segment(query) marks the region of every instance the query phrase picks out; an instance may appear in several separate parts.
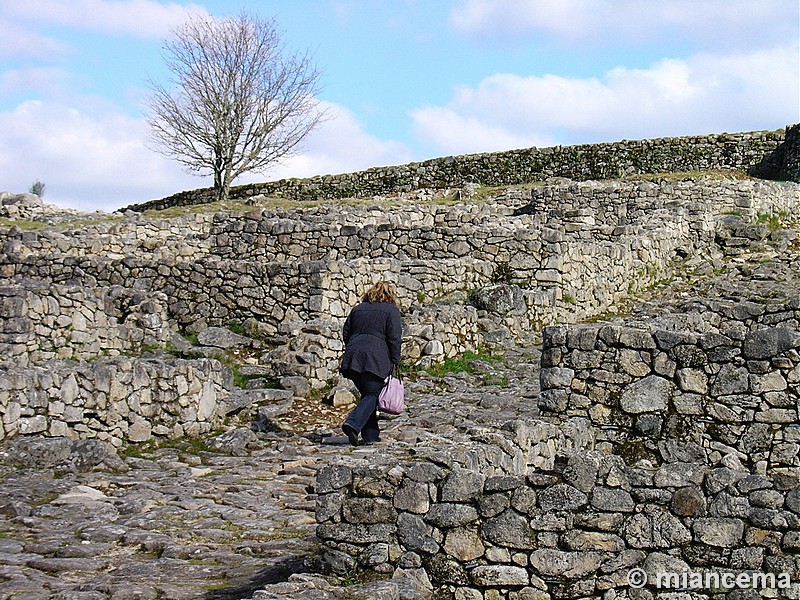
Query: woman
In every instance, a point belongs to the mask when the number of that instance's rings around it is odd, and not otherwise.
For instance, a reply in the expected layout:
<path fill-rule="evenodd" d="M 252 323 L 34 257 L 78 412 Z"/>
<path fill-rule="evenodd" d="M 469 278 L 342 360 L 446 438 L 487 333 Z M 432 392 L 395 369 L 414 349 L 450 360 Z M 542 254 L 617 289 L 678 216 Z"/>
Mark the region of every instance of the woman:
<path fill-rule="evenodd" d="M 353 308 L 343 325 L 343 338 L 345 349 L 340 371 L 344 376 L 353 381 L 361 396 L 359 403 L 349 415 L 342 427 L 351 445 L 357 446 L 359 433 L 365 444 L 371 444 L 379 441 L 379 428 L 376 410 L 378 397 L 386 378 L 399 363 L 402 337 L 401 330 L 401 318 L 393 285 L 382 280 L 368 290 L 360 303 Z"/>

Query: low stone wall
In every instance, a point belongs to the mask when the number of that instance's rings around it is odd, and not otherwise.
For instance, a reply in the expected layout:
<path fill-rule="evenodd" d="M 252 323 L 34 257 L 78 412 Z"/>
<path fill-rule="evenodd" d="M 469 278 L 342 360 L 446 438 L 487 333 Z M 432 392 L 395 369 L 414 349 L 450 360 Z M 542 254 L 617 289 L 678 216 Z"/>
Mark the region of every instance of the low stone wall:
<path fill-rule="evenodd" d="M 682 583 L 663 579 L 660 589 L 657 574 L 751 573 L 772 574 L 764 590 L 756 589 L 754 596 L 797 598 L 800 501 L 800 487 L 796 478 L 752 473 L 731 453 L 716 462 L 708 449 L 684 441 L 664 444 L 657 462 L 628 463 L 617 455 L 582 449 L 559 451 L 555 460 L 521 474 L 483 466 L 466 468 L 443 461 L 396 460 L 363 464 L 353 461 L 323 468 L 317 476 L 317 533 L 325 545 L 325 560 L 334 571 L 347 572 L 357 567 L 410 576 L 440 597 L 470 600 L 577 598 L 641 598 L 643 594 L 679 593 Z M 631 588 L 629 577 L 633 569 L 643 569 L 648 579 L 643 592 Z M 525 451 L 507 436 L 498 455 Z M 694 583 L 699 594 L 713 592 L 714 586 Z M 475 453 L 482 444 L 475 440 L 462 448 Z"/>
<path fill-rule="evenodd" d="M 445 157 L 406 165 L 381 167 L 354 173 L 235 186 L 230 189 L 230 198 L 237 199 L 263 195 L 309 200 L 361 197 L 426 188 L 443 189 L 478 183 L 487 186 L 501 186 L 544 181 L 552 177 L 564 177 L 577 180 L 614 179 L 638 174 L 713 170 L 718 169 L 739 169 L 758 177 L 770 179 L 788 171 L 784 166 L 786 132 L 777 131 L 678 137 L 547 148 L 531 148 L 504 152 Z M 212 195 L 210 187 L 180 193 L 169 197 L 120 209 L 139 211 L 210 202 Z"/>
<path fill-rule="evenodd" d="M 141 354 L 148 346 L 164 346 L 169 339 L 170 331 L 166 306 L 166 296 L 160 292 L 136 293 L 122 286 L 98 287 L 51 284 L 30 280 L 17 281 L 0 286 L 0 366 L 39 364 L 54 359 L 90 360 L 104 354 Z"/>
<path fill-rule="evenodd" d="M 102 440 L 118 447 L 124 442 L 142 442 L 157 436 L 176 438 L 207 433 L 221 425 L 224 412 L 219 406 L 229 397 L 226 371 L 217 360 L 155 360 L 108 357 L 89 362 L 53 361 L 43 365 L 24 368 L 0 369 L 0 439 L 18 434 L 33 434 Z"/>
<path fill-rule="evenodd" d="M 614 325 L 555 326 L 544 329 L 540 406 L 544 414 L 578 416 L 588 419 L 597 430 L 598 449 L 647 459 L 658 452 L 658 445 L 668 439 L 690 440 L 712 450 L 715 461 L 729 452 L 758 473 L 779 472 L 800 477 L 800 297 L 786 305 L 746 303 L 716 306 L 724 315 L 713 315 L 713 305 L 694 315 L 693 325 L 705 325 L 698 333 L 690 329 L 659 329 L 658 323 L 648 330 Z"/>

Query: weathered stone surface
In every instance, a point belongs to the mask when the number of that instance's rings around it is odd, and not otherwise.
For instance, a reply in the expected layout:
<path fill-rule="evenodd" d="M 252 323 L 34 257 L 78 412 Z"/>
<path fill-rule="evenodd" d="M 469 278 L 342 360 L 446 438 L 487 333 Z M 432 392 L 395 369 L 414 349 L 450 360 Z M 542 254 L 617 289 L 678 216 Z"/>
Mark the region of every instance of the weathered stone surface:
<path fill-rule="evenodd" d="M 706 518 L 695 521 L 693 527 L 697 540 L 701 542 L 709 545 L 727 548 L 735 546 L 741 542 L 744 530 L 744 524 L 741 520 L 730 519 Z"/>
<path fill-rule="evenodd" d="M 486 548 L 477 528 L 471 527 L 451 529 L 447 532 L 443 546 L 444 551 L 449 555 L 462 562 L 468 562 L 483 556 Z"/>
<path fill-rule="evenodd" d="M 479 289 L 473 292 L 469 297 L 469 301 L 474 307 L 500 315 L 524 315 L 528 309 L 524 299 L 522 289 L 516 285 L 500 284 Z"/>
<path fill-rule="evenodd" d="M 425 520 L 435 526 L 443 528 L 453 528 L 462 526 L 476 521 L 478 517 L 477 511 L 474 507 L 461 504 L 443 503 L 439 503 L 432 506 L 425 516 Z"/>
<path fill-rule="evenodd" d="M 745 358 L 759 360 L 768 359 L 772 358 L 785 351 L 790 349 L 800 347 L 800 336 L 797 331 L 778 327 L 755 330 L 748 334 L 744 341 L 743 354 Z"/>
<path fill-rule="evenodd" d="M 509 566 L 484 566 L 473 569 L 470 574 L 473 584 L 482 588 L 489 587 L 507 587 L 526 586 L 531 582 L 527 572 L 524 568 Z"/>
<path fill-rule="evenodd" d="M 624 390 L 620 400 L 620 407 L 624 412 L 636 414 L 647 412 L 658 412 L 666 410 L 672 396 L 673 384 L 662 377 L 652 375 L 633 383 Z"/>
<path fill-rule="evenodd" d="M 482 535 L 491 542 L 500 546 L 521 549 L 535 549 L 537 545 L 535 532 L 531 528 L 526 518 L 510 509 L 497 516 L 484 520 L 481 529 Z"/>
<path fill-rule="evenodd" d="M 476 499 L 482 494 L 486 476 L 478 472 L 464 469 L 454 469 L 447 477 L 442 485 L 441 494 L 441 500 L 444 502 L 464 502 Z"/>
<path fill-rule="evenodd" d="M 393 500 L 395 508 L 413 513 L 420 514 L 427 513 L 430 507 L 430 497 L 427 484 L 422 484 L 407 478 L 395 492 Z"/>
<path fill-rule="evenodd" d="M 669 548 L 682 545 L 691 541 L 692 537 L 690 531 L 674 516 L 662 510 L 651 510 L 646 513 L 635 514 L 629 519 L 624 528 L 624 536 L 627 542 L 634 548 Z"/>
<path fill-rule="evenodd" d="M 630 492 L 623 489 L 596 487 L 593 491 L 591 497 L 591 505 L 598 510 L 613 512 L 619 511 L 622 512 L 631 512 L 635 509 L 635 504 Z"/>
<path fill-rule="evenodd" d="M 439 549 L 439 545 L 430 534 L 430 529 L 425 523 L 421 516 L 405 513 L 401 513 L 397 519 L 398 539 L 400 543 L 407 550 L 420 552 L 426 554 L 435 554 Z"/>
<path fill-rule="evenodd" d="M 538 502 L 541 509 L 546 512 L 553 511 L 566 511 L 575 510 L 587 504 L 588 498 L 583 492 L 567 484 L 559 484 L 548 488 L 539 492 L 538 497 Z"/>
<path fill-rule="evenodd" d="M 569 552 L 553 549 L 538 549 L 531 553 L 530 559 L 531 565 L 539 574 L 546 576 L 560 576 L 577 579 L 597 570 L 605 558 L 604 554 L 597 552 Z"/>
<path fill-rule="evenodd" d="M 674 513 L 679 516 L 703 516 L 706 512 L 706 499 L 699 487 L 695 486 L 691 486 L 677 489 L 672 498 L 671 506 Z"/>
<path fill-rule="evenodd" d="M 244 347 L 252 345 L 253 340 L 244 336 L 234 333 L 227 329 L 222 327 L 209 327 L 197 333 L 197 338 L 200 345 L 205 346 L 210 346 L 227 349 L 240 346 Z"/>

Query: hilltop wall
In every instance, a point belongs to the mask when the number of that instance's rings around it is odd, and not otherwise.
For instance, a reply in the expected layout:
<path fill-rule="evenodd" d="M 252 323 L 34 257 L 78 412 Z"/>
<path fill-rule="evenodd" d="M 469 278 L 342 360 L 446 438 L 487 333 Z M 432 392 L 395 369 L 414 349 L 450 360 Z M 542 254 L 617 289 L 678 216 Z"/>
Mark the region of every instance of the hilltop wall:
<path fill-rule="evenodd" d="M 167 317 L 181 330 L 195 330 L 256 318 L 270 335 L 290 323 L 331 322 L 332 338 L 319 337 L 313 345 L 322 370 L 339 354 L 338 328 L 349 309 L 376 278 L 387 277 L 397 285 L 401 304 L 414 331 L 414 315 L 430 302 L 460 294 L 461 304 L 468 293 L 499 283 L 514 285 L 515 303 L 502 315 L 512 333 L 558 322 L 583 319 L 605 311 L 622 296 L 668 275 L 676 259 L 694 254 L 715 238 L 717 214 L 736 213 L 751 221 L 760 214 L 797 213 L 800 202 L 795 184 L 706 178 L 674 182 L 556 182 L 488 201 L 452 205 L 431 203 L 367 207 L 325 207 L 277 212 L 259 208 L 249 212 L 190 216 L 161 223 L 143 218 L 90 226 L 79 235 L 55 230 L 11 234 L 0 259 L 1 271 L 8 277 L 108 288 L 131 282 L 140 295 L 164 294 Z M 475 310 L 468 306 L 452 322 L 456 337 L 440 327 L 437 338 L 414 337 L 407 346 L 410 356 L 417 359 L 431 340 L 444 356 L 455 356 L 475 342 Z"/>
<path fill-rule="evenodd" d="M 553 176 L 579 180 L 615 179 L 639 174 L 738 169 L 758 178 L 799 181 L 797 157 L 797 125 L 784 131 L 705 135 L 545 148 L 532 148 L 503 152 L 444 157 L 407 165 L 380 167 L 354 173 L 233 186 L 230 191 L 231 199 L 246 199 L 262 195 L 303 200 L 314 200 L 369 196 L 427 188 L 439 189 L 460 187 L 466 184 L 502 186 L 544 181 Z M 142 211 L 210 202 L 212 195 L 210 187 L 178 193 L 166 198 L 129 206 L 122 210 Z M 786 162 L 787 131 L 792 145 L 792 159 Z"/>

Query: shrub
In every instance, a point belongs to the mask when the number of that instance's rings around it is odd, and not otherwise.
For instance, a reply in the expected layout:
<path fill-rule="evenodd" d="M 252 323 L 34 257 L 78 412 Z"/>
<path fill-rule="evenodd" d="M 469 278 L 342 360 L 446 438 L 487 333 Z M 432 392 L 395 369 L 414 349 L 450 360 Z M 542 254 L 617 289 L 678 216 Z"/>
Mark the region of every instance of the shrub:
<path fill-rule="evenodd" d="M 46 186 L 46 184 L 38 180 L 31 184 L 29 189 L 29 193 L 37 195 L 39 198 L 43 197 Z"/>

